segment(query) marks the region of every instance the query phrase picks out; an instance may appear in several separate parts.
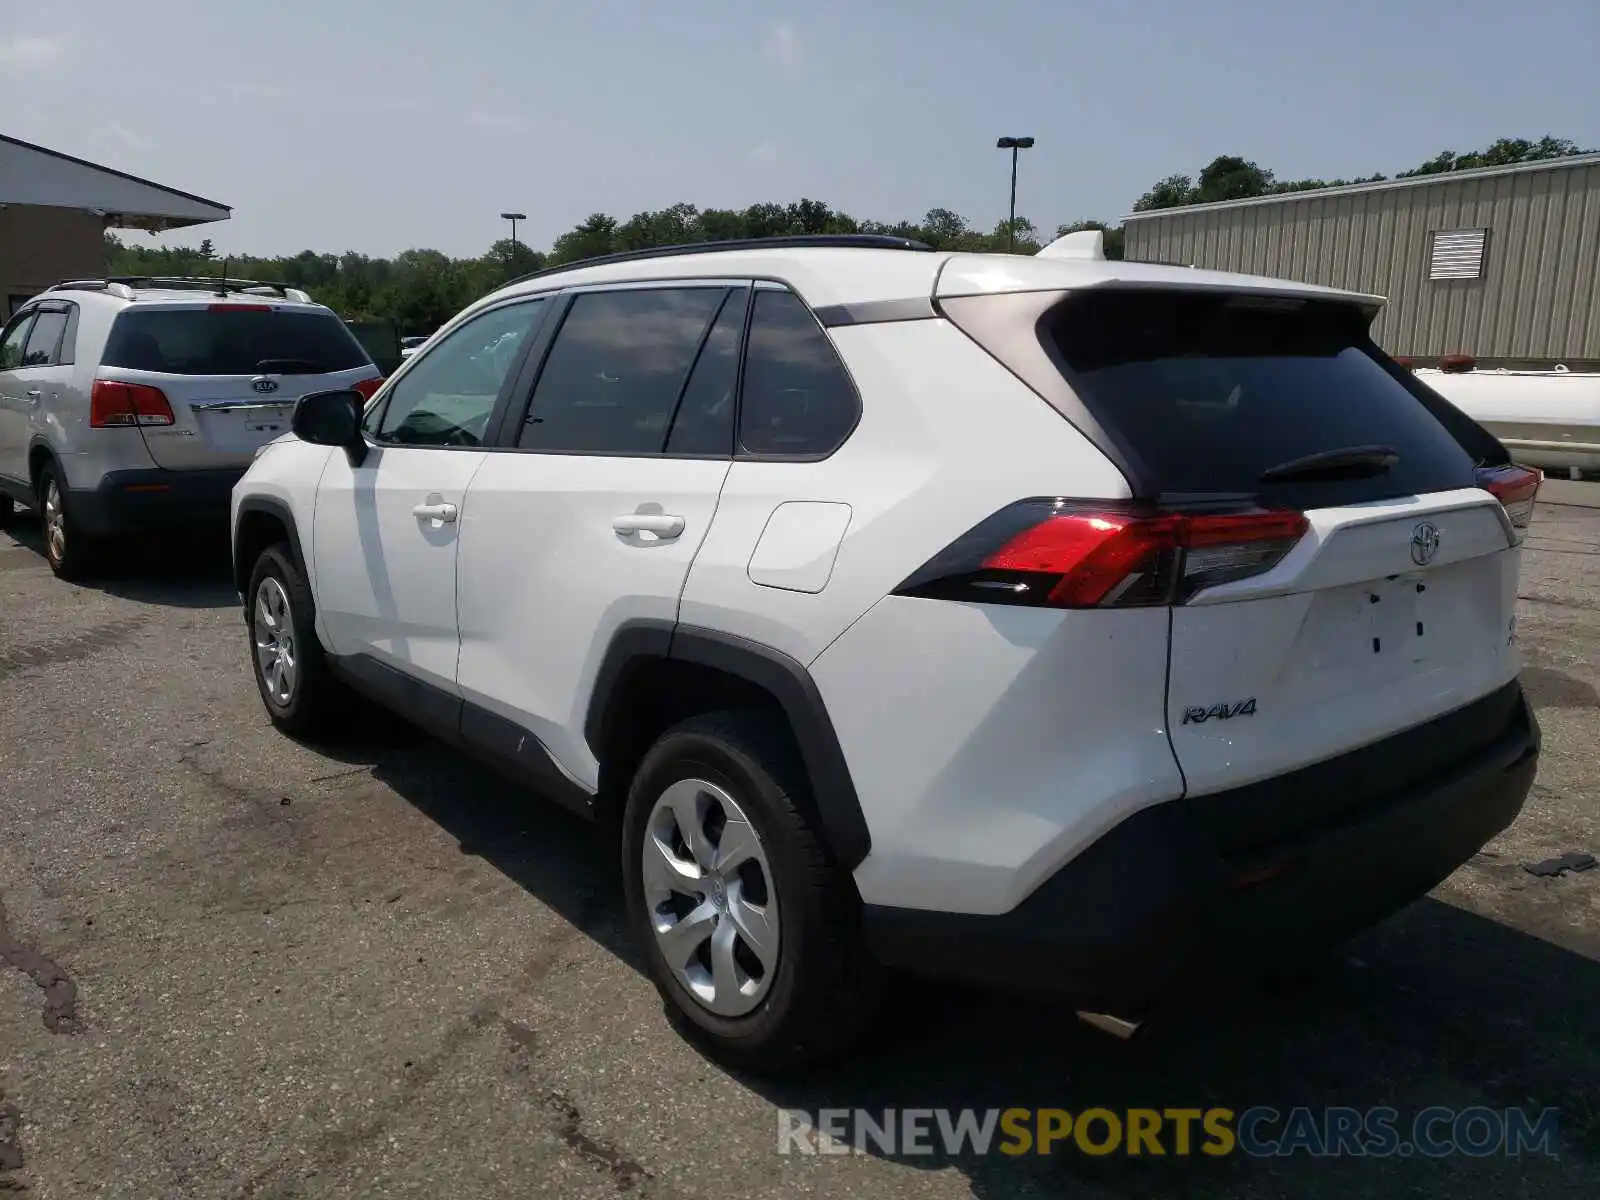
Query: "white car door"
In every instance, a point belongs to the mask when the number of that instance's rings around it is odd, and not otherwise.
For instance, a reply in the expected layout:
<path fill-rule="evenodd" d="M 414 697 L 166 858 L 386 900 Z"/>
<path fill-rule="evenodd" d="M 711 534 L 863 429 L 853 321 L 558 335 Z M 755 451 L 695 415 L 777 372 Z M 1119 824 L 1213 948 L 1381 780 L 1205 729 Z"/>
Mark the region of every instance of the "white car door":
<path fill-rule="evenodd" d="M 623 623 L 639 619 L 674 621 L 688 571 L 711 522 L 732 457 L 734 402 L 740 339 L 750 289 L 737 284 L 688 281 L 581 291 L 571 296 L 533 389 L 525 417 L 514 405 L 506 436 L 516 449 L 490 453 L 469 488 L 460 559 L 461 652 L 458 677 L 465 705 L 462 736 L 504 751 L 528 767 L 532 735 L 568 778 L 593 791 L 598 766 L 583 736 L 586 697 L 611 636 Z"/>
<path fill-rule="evenodd" d="M 400 373 L 366 417 L 368 453 L 358 466 L 343 454 L 332 454 L 317 489 L 313 541 L 320 623 L 331 650 L 350 669 L 377 686 L 393 689 L 395 672 L 432 687 L 440 695 L 456 695 L 457 624 L 456 583 L 458 536 L 466 515 L 467 486 L 488 457 L 483 447 L 497 402 L 529 333 L 536 327 L 543 301 L 535 299 L 492 308 L 462 324 Z"/>
<path fill-rule="evenodd" d="M 26 378 L 29 373 L 22 370 L 26 343 L 35 318 L 34 309 L 14 317 L 0 336 L 0 476 L 19 483 L 27 480 L 26 462 L 30 411 L 34 398 L 27 395 L 33 386 Z"/>

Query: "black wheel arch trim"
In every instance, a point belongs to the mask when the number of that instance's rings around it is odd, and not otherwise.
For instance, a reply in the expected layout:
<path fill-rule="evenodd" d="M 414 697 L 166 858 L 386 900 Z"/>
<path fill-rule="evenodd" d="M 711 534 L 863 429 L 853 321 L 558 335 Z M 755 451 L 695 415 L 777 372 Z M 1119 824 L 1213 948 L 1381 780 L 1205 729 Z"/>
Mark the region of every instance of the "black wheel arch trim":
<path fill-rule="evenodd" d="M 585 738 L 598 759 L 621 713 L 621 696 L 631 669 L 644 660 L 663 659 L 691 663 L 737 677 L 770 693 L 787 717 L 812 786 L 813 797 L 830 850 L 842 868 L 854 871 L 870 850 L 870 832 L 843 753 L 820 691 L 804 665 L 780 650 L 734 635 L 655 619 L 625 622 L 614 635 L 596 676 L 585 720 Z"/>
<path fill-rule="evenodd" d="M 295 567 L 309 583 L 305 556 L 295 517 L 287 503 L 274 497 L 248 497 L 239 503 L 231 531 L 231 550 L 233 561 L 233 572 L 237 590 L 242 598 L 248 586 L 250 573 L 255 563 L 241 561 L 239 533 L 249 515 L 255 513 L 271 516 L 284 526 Z"/>

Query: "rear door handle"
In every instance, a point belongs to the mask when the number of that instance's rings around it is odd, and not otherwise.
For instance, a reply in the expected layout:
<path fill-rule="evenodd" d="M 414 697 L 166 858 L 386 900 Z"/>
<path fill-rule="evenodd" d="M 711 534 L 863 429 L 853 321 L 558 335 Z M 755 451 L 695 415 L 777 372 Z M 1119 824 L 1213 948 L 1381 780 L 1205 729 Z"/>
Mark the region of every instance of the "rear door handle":
<path fill-rule="evenodd" d="M 663 538 L 672 538 L 681 535 L 686 525 L 685 518 L 677 515 L 645 513 L 632 513 L 613 518 L 612 527 L 617 534 L 627 535 L 648 532 Z"/>
<path fill-rule="evenodd" d="M 30 403 L 37 404 L 41 397 L 42 393 L 41 389 L 36 388 L 27 390 L 26 395 Z"/>
<path fill-rule="evenodd" d="M 412 510 L 414 516 L 420 520 L 435 520 L 447 524 L 453 523 L 457 520 L 458 510 L 455 505 L 443 502 L 437 503 L 426 503 L 415 506 Z"/>

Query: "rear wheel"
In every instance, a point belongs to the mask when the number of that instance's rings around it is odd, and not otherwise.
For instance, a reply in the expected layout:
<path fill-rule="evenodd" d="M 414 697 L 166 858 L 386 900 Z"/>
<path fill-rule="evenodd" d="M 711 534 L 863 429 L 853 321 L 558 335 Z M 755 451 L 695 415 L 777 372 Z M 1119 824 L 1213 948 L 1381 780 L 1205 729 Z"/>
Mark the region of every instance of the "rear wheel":
<path fill-rule="evenodd" d="M 36 481 L 37 505 L 47 562 L 58 577 L 69 580 L 85 579 L 92 574 L 102 554 L 101 545 L 83 533 L 74 520 L 68 496 L 57 467 L 52 460 L 41 465 Z"/>
<path fill-rule="evenodd" d="M 694 717 L 670 729 L 647 754 L 632 785 L 624 819 L 623 872 L 630 921 L 671 1018 L 684 1034 L 730 1065 L 757 1070 L 782 1070 L 824 1057 L 845 1047 L 872 1013 L 879 980 L 862 947 L 860 903 L 848 873 L 832 860 L 809 813 L 808 782 L 780 722 L 758 714 L 723 712 Z"/>
<path fill-rule="evenodd" d="M 15 510 L 15 503 L 9 495 L 0 494 L 0 530 L 8 528 Z"/>
<path fill-rule="evenodd" d="M 280 543 L 266 548 L 257 559 L 247 590 L 247 616 L 253 674 L 270 719 L 283 732 L 299 736 L 324 732 L 331 724 L 340 688 L 328 672 L 325 656 L 314 627 L 314 604 L 311 593 L 286 544 Z"/>

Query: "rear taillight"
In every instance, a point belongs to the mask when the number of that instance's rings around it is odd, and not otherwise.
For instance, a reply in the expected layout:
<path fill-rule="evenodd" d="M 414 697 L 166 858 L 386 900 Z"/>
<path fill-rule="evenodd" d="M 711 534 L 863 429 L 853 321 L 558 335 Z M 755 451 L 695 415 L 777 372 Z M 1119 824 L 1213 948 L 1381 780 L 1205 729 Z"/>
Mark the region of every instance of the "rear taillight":
<path fill-rule="evenodd" d="M 1512 465 L 1480 469 L 1477 474 L 1479 485 L 1496 497 L 1505 510 L 1518 542 L 1525 536 L 1531 523 L 1538 490 L 1543 480 L 1543 473 L 1536 469 Z"/>
<path fill-rule="evenodd" d="M 96 428 L 139 426 L 169 426 L 174 424 L 174 414 L 165 394 L 158 388 L 146 385 L 99 379 L 92 384 L 89 426 Z"/>
<path fill-rule="evenodd" d="M 272 312 L 272 306 L 267 304 L 237 303 L 214 303 L 207 306 L 208 311 L 213 312 Z"/>
<path fill-rule="evenodd" d="M 352 385 L 352 389 L 362 395 L 364 399 L 369 400 L 373 397 L 386 380 L 381 376 L 374 378 L 357 381 Z"/>
<path fill-rule="evenodd" d="M 974 528 L 908 578 L 896 594 L 989 603 L 1072 608 L 1149 606 L 1182 603 L 1204 588 L 1261 574 L 1276 565 L 1301 538 L 1309 524 L 1299 512 L 1256 509 L 1185 512 L 1060 500 L 1034 499 L 1013 504 Z"/>

